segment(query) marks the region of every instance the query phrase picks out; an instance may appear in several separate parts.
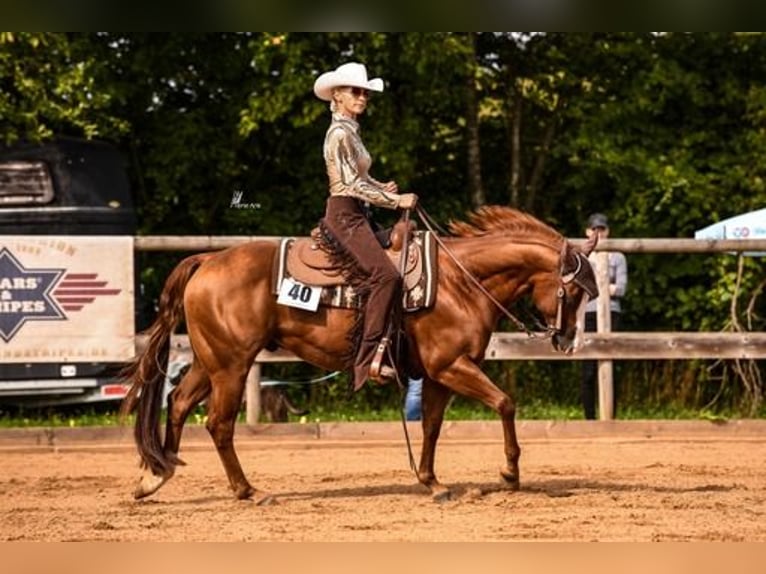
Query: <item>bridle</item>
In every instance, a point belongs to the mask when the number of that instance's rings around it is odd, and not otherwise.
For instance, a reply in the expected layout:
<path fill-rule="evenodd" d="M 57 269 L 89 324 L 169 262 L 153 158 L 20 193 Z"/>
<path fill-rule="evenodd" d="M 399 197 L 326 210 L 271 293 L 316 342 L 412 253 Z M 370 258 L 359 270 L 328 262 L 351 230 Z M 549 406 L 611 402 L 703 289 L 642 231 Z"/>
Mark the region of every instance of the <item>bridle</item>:
<path fill-rule="evenodd" d="M 582 253 L 576 251 L 576 260 L 577 264 L 574 270 L 560 276 L 560 285 L 557 291 L 557 303 L 556 322 L 554 326 L 549 328 L 554 329 L 556 334 L 561 334 L 563 326 L 563 311 L 566 304 L 566 291 L 565 286 L 571 283 L 575 283 L 592 299 L 598 296 L 598 292 L 594 290 L 593 286 L 588 285 L 581 277 L 581 273 L 583 269 L 583 260 L 587 260 L 586 256 Z"/>
<path fill-rule="evenodd" d="M 528 336 L 538 338 L 550 338 L 556 335 L 561 335 L 563 327 L 563 314 L 566 303 L 566 291 L 565 286 L 574 282 L 592 297 L 596 296 L 592 292 L 581 279 L 580 275 L 583 269 L 582 260 L 586 257 L 581 253 L 576 253 L 577 265 L 574 271 L 562 275 L 560 270 L 560 284 L 557 290 L 557 307 L 555 325 L 544 325 L 537 318 L 533 317 L 533 322 L 542 332 L 532 330 L 499 302 L 481 283 L 478 278 L 465 267 L 443 241 L 439 235 L 431 218 L 418 203 L 415 208 L 420 219 L 428 230 L 432 232 L 435 240 L 440 247 L 453 261 L 461 271 L 490 301 L 503 315 L 514 323 L 518 329 L 525 332 Z"/>
<path fill-rule="evenodd" d="M 560 284 L 557 290 L 557 308 L 555 325 L 552 327 L 556 333 L 561 333 L 563 326 L 563 313 L 566 302 L 566 291 L 565 286 L 573 282 L 580 271 L 582 267 L 581 257 L 576 257 L 577 265 L 574 271 L 560 276 Z"/>

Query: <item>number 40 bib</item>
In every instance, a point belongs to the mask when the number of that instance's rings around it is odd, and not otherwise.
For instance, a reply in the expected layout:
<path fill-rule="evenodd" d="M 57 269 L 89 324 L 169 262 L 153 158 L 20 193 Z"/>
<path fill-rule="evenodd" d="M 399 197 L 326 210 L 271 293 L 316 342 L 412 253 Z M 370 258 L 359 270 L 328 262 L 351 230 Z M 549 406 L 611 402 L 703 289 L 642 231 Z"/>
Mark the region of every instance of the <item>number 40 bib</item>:
<path fill-rule="evenodd" d="M 277 301 L 279 304 L 311 311 L 316 311 L 318 307 L 322 287 L 305 285 L 291 278 L 285 277 L 281 284 Z"/>

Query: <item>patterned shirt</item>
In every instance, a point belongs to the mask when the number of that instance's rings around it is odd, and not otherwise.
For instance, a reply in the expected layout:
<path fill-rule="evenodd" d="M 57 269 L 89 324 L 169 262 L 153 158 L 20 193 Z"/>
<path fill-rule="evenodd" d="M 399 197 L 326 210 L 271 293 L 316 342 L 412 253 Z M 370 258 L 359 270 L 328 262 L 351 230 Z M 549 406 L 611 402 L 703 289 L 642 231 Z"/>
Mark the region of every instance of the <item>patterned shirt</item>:
<path fill-rule="evenodd" d="M 369 176 L 369 170 L 372 160 L 359 135 L 359 123 L 334 112 L 326 135 L 323 152 L 328 174 L 330 194 L 334 196 L 351 196 L 379 207 L 396 209 L 398 204 L 398 195 L 386 192 L 384 184 Z"/>

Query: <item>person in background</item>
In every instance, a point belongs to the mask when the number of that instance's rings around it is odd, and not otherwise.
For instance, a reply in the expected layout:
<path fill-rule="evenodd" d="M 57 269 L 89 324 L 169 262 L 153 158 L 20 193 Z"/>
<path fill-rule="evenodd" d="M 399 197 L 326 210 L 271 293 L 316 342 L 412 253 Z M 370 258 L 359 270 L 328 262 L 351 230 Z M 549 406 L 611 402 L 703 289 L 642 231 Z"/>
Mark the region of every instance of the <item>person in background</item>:
<path fill-rule="evenodd" d="M 409 377 L 404 406 L 405 418 L 408 421 L 417 421 L 421 419 L 422 413 L 422 389 L 423 379 Z"/>
<path fill-rule="evenodd" d="M 608 266 L 609 288 L 611 319 L 611 330 L 616 331 L 620 329 L 621 309 L 620 301 L 626 292 L 628 281 L 627 261 L 624 254 L 620 252 L 608 252 Z M 596 417 L 596 403 L 598 392 L 597 361 L 583 361 L 581 377 L 581 399 L 585 419 L 593 421 Z M 599 234 L 599 241 L 609 237 L 609 225 L 607 216 L 601 213 L 594 213 L 589 217 L 586 230 L 586 235 L 589 239 L 595 234 Z M 597 299 L 593 299 L 587 303 L 585 311 L 584 328 L 585 332 L 595 332 L 597 328 Z M 613 393 L 613 411 L 616 416 L 618 385 L 615 378 Z M 598 273 L 595 250 L 589 258 L 595 272 Z"/>

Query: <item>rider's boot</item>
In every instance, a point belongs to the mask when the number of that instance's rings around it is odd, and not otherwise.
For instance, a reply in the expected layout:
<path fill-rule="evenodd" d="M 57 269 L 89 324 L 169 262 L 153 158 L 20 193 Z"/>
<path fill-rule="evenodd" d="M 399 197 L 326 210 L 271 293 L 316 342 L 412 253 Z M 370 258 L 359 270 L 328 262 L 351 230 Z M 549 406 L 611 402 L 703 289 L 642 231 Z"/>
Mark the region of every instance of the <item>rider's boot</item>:
<path fill-rule="evenodd" d="M 366 381 L 370 379 L 381 384 L 386 383 L 396 378 L 396 373 L 392 367 L 382 364 L 387 346 L 385 342 L 377 343 L 371 341 L 367 343 L 363 342 L 354 367 L 353 376 L 353 390 L 358 391 L 363 387 Z"/>
<path fill-rule="evenodd" d="M 390 344 L 390 337 L 384 337 L 377 346 L 375 354 L 369 370 L 369 378 L 380 384 L 385 384 L 396 378 L 396 372 L 394 368 L 388 365 L 384 364 L 387 350 Z"/>

